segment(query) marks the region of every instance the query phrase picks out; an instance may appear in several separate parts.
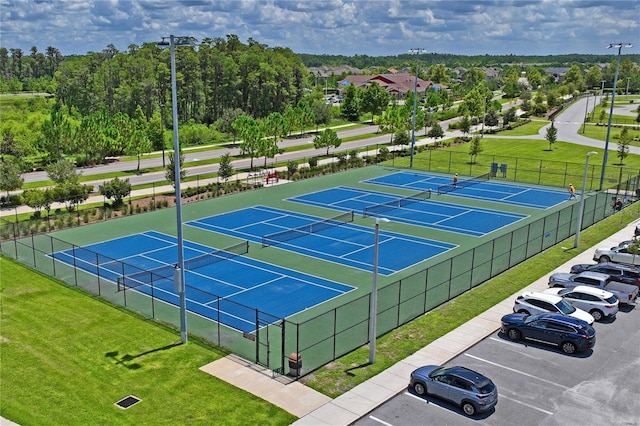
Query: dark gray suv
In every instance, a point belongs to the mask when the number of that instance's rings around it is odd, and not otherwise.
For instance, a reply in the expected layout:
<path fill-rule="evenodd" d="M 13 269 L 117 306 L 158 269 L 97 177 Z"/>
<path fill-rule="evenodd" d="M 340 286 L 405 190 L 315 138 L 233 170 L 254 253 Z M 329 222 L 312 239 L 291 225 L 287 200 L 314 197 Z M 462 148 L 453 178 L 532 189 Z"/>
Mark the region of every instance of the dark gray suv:
<path fill-rule="evenodd" d="M 590 264 L 577 264 L 572 266 L 570 272 L 574 274 L 580 273 L 586 271 L 602 273 L 609 275 L 616 281 L 637 286 L 640 287 L 640 268 L 632 265 L 609 262 L 602 262 L 604 263 Z"/>

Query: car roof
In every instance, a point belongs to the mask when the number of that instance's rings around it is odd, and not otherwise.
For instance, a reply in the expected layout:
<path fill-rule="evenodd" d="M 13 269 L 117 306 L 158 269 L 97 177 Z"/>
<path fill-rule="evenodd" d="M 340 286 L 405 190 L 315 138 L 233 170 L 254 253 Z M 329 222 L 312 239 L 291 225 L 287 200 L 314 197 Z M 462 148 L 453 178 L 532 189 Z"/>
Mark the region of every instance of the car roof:
<path fill-rule="evenodd" d="M 597 288 L 596 288 L 589 286 L 577 286 L 570 290 L 586 294 L 589 294 L 604 298 L 608 298 L 613 296 L 613 293 Z"/>
<path fill-rule="evenodd" d="M 578 274 L 576 275 L 587 277 L 589 277 L 600 280 L 604 280 L 608 279 L 611 275 L 595 272 L 589 271 L 585 271 Z"/>
<path fill-rule="evenodd" d="M 588 326 L 588 324 L 584 321 L 574 317 L 568 316 L 563 315 L 558 313 L 543 313 L 531 316 L 531 318 L 540 319 L 551 320 L 556 322 L 579 327 Z"/>
<path fill-rule="evenodd" d="M 466 379 L 476 384 L 483 383 L 490 380 L 483 375 L 475 371 L 465 367 L 459 366 L 455 366 L 447 369 L 447 373 Z"/>
<path fill-rule="evenodd" d="M 526 291 L 521 294 L 522 297 L 529 298 L 533 298 L 546 301 L 554 304 L 559 302 L 563 298 L 555 294 L 551 294 L 547 293 L 530 291 Z"/>

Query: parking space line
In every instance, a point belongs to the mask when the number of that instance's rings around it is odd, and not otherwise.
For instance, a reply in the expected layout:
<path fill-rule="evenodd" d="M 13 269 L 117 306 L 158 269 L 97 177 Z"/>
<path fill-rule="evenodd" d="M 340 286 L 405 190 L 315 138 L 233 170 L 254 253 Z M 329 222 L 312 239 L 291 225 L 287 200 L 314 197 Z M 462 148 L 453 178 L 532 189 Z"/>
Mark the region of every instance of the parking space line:
<path fill-rule="evenodd" d="M 538 377 L 506 366 L 486 360 L 467 353 L 464 354 L 464 355 L 477 360 L 483 362 L 520 374 L 552 385 L 559 387 L 566 390 L 570 388 L 569 387 Z"/>
<path fill-rule="evenodd" d="M 409 392 L 404 392 L 404 395 L 406 395 L 414 398 L 428 405 L 430 405 L 441 409 L 446 411 L 450 411 L 448 409 L 437 404 L 433 403 L 432 403 L 428 400 L 424 398 L 413 394 Z"/>
<path fill-rule="evenodd" d="M 505 396 L 500 393 L 499 394 L 499 398 L 509 400 L 525 406 L 532 409 L 536 410 L 549 415 L 553 415 L 554 413 L 537 407 L 521 401 L 516 399 Z"/>
<path fill-rule="evenodd" d="M 369 418 L 377 422 L 386 426 L 393 426 L 392 424 L 384 421 L 373 416 L 369 416 Z"/>

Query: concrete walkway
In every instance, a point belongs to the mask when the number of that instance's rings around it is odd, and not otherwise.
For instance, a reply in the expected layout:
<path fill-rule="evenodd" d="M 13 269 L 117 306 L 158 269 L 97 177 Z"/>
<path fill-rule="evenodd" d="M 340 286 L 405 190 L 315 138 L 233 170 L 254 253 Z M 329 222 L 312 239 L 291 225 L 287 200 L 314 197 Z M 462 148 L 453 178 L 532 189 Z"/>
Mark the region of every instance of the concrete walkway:
<path fill-rule="evenodd" d="M 499 329 L 501 316 L 512 312 L 513 301 L 522 291 L 541 291 L 547 288 L 548 277 L 555 272 L 567 272 L 572 264 L 579 263 L 592 263 L 592 256 L 595 248 L 602 246 L 611 247 L 633 236 L 637 220 L 623 229 L 562 265 L 496 305 L 408 357 L 335 399 L 331 399 L 298 382 L 290 382 L 285 378 L 272 378 L 271 372 L 235 356 L 229 356 L 203 366 L 201 370 L 213 375 L 274 404 L 299 417 L 294 425 L 314 426 L 327 425 L 335 426 L 351 424 L 397 394 L 407 389 L 410 373 L 418 367 L 429 364 L 443 365 L 456 356 Z"/>

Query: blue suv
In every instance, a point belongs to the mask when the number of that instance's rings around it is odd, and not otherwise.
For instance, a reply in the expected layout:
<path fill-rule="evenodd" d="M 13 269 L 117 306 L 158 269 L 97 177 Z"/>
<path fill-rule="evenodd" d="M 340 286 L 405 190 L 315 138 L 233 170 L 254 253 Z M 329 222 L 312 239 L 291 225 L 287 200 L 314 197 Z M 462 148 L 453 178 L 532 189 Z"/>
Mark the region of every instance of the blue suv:
<path fill-rule="evenodd" d="M 596 333 L 595 329 L 582 320 L 553 313 L 545 313 L 540 315 L 511 314 L 503 316 L 501 322 L 501 331 L 512 340 L 528 339 L 558 346 L 564 353 L 569 354 L 586 351 L 592 348 L 595 343 Z"/>

